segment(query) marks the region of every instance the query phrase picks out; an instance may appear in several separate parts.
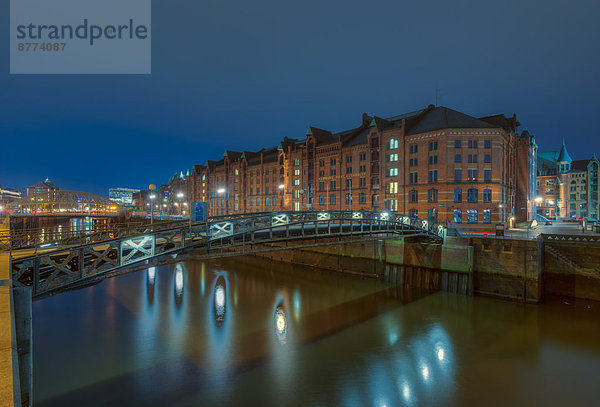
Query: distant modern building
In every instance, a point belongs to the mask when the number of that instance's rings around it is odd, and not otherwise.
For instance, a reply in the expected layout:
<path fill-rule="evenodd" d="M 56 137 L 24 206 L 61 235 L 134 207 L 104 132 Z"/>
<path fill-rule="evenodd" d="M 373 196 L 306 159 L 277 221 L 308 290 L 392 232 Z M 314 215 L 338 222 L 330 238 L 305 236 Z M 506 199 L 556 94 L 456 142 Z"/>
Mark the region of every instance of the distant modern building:
<path fill-rule="evenodd" d="M 599 211 L 598 205 L 600 198 L 599 182 L 600 174 L 600 163 L 594 154 L 591 159 L 577 160 L 572 160 L 567 150 L 565 141 L 559 151 L 551 151 L 538 154 L 536 190 L 536 213 L 551 219 L 578 219 L 599 220 Z"/>
<path fill-rule="evenodd" d="M 109 199 L 114 202 L 118 203 L 119 205 L 126 206 L 133 206 L 133 194 L 141 192 L 139 189 L 123 188 L 109 188 Z"/>

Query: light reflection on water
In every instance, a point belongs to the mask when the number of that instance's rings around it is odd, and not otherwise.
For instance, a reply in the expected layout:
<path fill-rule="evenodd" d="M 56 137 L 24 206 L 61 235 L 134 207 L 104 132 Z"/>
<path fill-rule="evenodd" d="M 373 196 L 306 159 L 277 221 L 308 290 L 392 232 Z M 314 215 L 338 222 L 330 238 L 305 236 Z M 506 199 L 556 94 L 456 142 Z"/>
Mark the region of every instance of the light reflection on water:
<path fill-rule="evenodd" d="M 536 321 L 537 308 L 458 296 L 389 289 L 375 280 L 364 280 L 275 264 L 255 266 L 233 262 L 190 262 L 156 267 L 106 281 L 99 285 L 34 303 L 35 393 L 39 405 L 84 405 L 88 399 L 104 400 L 108 391 L 117 405 L 183 406 L 210 405 L 375 405 L 380 406 L 465 404 L 464 391 L 475 391 L 464 377 L 474 349 L 487 349 L 488 343 L 524 325 L 519 318 Z M 541 343 L 521 344 L 508 343 L 509 355 L 532 352 L 536 361 Z M 481 323 L 484 329 L 479 331 L 476 321 L 488 321 L 491 315 L 500 316 L 498 326 Z M 512 374 L 504 374 L 499 378 L 510 388 Z M 471 311 L 473 301 L 484 311 L 479 316 Z M 490 350 L 478 353 L 478 357 L 489 357 Z M 489 329 L 495 334 L 483 339 Z"/>

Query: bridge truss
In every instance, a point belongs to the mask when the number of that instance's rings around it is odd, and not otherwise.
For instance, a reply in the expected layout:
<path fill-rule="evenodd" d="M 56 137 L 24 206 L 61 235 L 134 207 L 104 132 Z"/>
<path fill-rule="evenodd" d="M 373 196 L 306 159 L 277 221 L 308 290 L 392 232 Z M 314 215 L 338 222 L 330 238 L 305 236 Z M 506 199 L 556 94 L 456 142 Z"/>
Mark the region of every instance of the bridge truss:
<path fill-rule="evenodd" d="M 282 212 L 265 214 L 221 217 L 211 219 L 207 222 L 184 226 L 179 225 L 168 229 L 150 229 L 140 233 L 52 250 L 12 260 L 11 269 L 14 286 L 32 286 L 34 297 L 46 295 L 103 278 L 125 268 L 167 255 L 179 253 L 189 250 L 198 250 L 208 257 L 225 248 L 235 248 L 238 254 L 250 254 L 255 252 L 257 245 L 298 240 L 314 239 L 315 244 L 319 239 L 381 235 L 423 236 L 440 240 L 446 235 L 446 227 L 420 219 L 386 213 L 330 211 L 326 212 Z"/>

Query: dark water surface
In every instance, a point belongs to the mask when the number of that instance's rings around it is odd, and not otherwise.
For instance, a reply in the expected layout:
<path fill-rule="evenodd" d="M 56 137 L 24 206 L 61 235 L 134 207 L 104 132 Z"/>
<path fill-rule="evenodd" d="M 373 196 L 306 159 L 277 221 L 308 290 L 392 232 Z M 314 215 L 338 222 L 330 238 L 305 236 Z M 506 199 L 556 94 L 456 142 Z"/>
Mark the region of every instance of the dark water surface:
<path fill-rule="evenodd" d="M 181 263 L 158 267 L 108 280 L 95 286 L 34 302 L 34 399 L 37 406 L 180 406 L 303 405 L 326 406 L 465 405 L 598 405 L 600 394 L 600 304 L 552 298 L 535 307 L 483 298 L 391 288 L 378 281 L 282 264 L 244 259 Z"/>

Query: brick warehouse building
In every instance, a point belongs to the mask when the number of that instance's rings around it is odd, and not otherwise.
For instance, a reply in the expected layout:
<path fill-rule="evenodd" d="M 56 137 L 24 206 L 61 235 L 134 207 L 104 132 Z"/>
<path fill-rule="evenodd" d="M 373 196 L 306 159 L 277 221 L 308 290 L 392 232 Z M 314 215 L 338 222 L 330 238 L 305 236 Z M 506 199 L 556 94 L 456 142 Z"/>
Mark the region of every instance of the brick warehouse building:
<path fill-rule="evenodd" d="M 468 229 L 490 229 L 494 223 L 524 222 L 532 217 L 537 145 L 533 137 L 526 132 L 521 135 L 517 133 L 518 122 L 515 115 L 509 118 L 499 115 L 477 118 L 447 108 L 430 106 L 425 109 L 385 119 L 364 114 L 359 127 L 336 133 L 310 126 L 302 139 L 285 138 L 277 146 L 256 151 L 226 151 L 220 160 L 207 162 L 206 166 L 195 166 L 188 179 L 188 192 L 194 199 L 209 202 L 210 216 L 285 210 L 383 210 L 425 218 L 439 222 L 455 222 Z"/>

